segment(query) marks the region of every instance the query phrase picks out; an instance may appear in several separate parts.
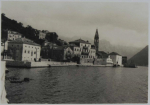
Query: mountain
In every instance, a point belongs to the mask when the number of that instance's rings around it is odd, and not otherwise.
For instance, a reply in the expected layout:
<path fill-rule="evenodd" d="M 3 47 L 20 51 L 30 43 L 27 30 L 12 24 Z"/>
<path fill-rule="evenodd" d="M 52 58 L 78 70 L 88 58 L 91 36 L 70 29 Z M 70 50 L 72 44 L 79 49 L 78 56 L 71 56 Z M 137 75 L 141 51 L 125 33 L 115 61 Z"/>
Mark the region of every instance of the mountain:
<path fill-rule="evenodd" d="M 128 60 L 129 59 L 142 49 L 142 48 L 130 46 L 116 45 L 111 44 L 109 41 L 102 39 L 103 40 L 99 40 L 99 49 L 100 51 L 104 51 L 108 53 L 109 51 L 109 53 L 114 52 L 116 52 L 123 56 L 127 56 Z M 80 38 L 80 37 L 75 37 L 77 36 L 73 37 L 69 37 L 59 36 L 61 39 L 65 39 L 65 41 L 69 42 Z M 86 41 L 88 40 L 92 45 L 94 42 L 94 36 L 93 34 L 93 39 L 87 37 L 83 37 L 81 36 L 81 40 L 82 39 Z"/>
<path fill-rule="evenodd" d="M 123 56 L 127 56 L 128 60 L 129 59 L 138 52 L 142 49 L 142 48 L 130 46 L 120 45 L 115 45 L 110 43 L 109 41 L 105 40 L 101 40 L 99 41 L 100 45 L 99 43 L 99 49 L 100 51 L 104 51 L 108 53 L 109 51 L 109 53 L 114 52 L 116 52 Z"/>
<path fill-rule="evenodd" d="M 136 64 L 140 66 L 148 66 L 148 44 L 146 47 L 136 54 L 131 58 L 127 61 L 130 63 L 132 61 Z"/>

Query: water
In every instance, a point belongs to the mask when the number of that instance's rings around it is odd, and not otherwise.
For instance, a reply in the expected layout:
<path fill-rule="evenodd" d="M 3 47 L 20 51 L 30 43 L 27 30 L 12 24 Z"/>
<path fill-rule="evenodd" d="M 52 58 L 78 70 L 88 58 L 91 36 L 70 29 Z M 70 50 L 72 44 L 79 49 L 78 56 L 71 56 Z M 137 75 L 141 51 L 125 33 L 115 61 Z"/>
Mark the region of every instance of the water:
<path fill-rule="evenodd" d="M 52 67 L 50 68 L 33 68 L 29 69 L 23 68 L 7 68 L 11 71 L 5 76 L 9 77 L 13 76 L 18 77 L 22 79 L 26 77 L 28 77 L 32 79 L 34 79 L 29 82 L 17 83 L 11 83 L 7 80 L 6 80 L 5 84 L 7 95 L 10 104 L 11 103 L 65 103 L 147 103 L 148 99 L 148 68 L 146 67 L 130 68 L 125 68 L 121 67 L 117 68 L 109 67 Z"/>

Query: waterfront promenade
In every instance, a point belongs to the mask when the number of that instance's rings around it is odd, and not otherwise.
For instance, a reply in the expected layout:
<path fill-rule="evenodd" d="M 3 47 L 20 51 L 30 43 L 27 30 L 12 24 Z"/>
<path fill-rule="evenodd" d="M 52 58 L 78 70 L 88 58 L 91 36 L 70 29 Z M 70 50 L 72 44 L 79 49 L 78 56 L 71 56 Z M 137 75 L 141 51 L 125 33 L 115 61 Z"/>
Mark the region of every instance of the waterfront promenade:
<path fill-rule="evenodd" d="M 36 62 L 31 62 L 27 61 L 29 62 L 25 61 L 14 61 L 6 60 L 6 66 L 11 67 L 22 67 L 26 68 L 39 67 L 58 67 L 62 66 L 60 67 L 71 66 L 81 66 L 84 67 L 84 66 L 88 67 L 86 66 L 91 67 L 107 67 L 105 66 L 109 67 L 112 67 L 112 65 L 94 65 L 91 63 L 78 64 L 75 62 L 60 62 L 52 61 L 48 61 L 44 60 L 46 61 Z"/>

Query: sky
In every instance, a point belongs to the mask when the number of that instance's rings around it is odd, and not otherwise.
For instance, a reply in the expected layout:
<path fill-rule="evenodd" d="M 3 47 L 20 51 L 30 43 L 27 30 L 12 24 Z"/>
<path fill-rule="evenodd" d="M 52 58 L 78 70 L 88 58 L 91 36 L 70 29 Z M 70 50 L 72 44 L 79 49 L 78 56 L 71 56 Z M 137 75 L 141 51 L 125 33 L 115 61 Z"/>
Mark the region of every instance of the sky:
<path fill-rule="evenodd" d="M 96 29 L 98 29 L 99 35 L 100 40 L 103 39 L 108 41 L 113 44 L 120 45 L 139 47 L 144 47 L 149 44 L 148 43 L 148 3 L 144 2 L 95 2 L 97 1 L 91 2 L 86 2 L 88 1 L 80 2 L 78 1 L 74 2 L 42 1 L 2 1 L 2 13 L 3 13 L 9 18 L 17 20 L 18 22 L 22 22 L 25 26 L 29 25 L 36 29 L 43 30 L 47 30 L 51 32 L 55 32 L 60 36 L 71 38 L 73 37 L 85 39 L 83 38 L 89 38 L 94 40 L 94 36 L 96 31 Z M 71 39 L 74 40 L 76 39 Z"/>

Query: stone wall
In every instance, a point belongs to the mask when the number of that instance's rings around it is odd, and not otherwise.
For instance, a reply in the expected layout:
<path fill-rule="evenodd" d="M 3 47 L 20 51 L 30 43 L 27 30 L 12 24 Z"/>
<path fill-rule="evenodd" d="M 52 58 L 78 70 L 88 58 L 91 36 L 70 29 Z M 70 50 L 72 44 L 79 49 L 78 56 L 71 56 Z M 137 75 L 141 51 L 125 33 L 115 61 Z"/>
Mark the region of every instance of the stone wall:
<path fill-rule="evenodd" d="M 104 65 L 103 60 L 104 59 L 95 59 L 94 64 L 95 65 Z"/>
<path fill-rule="evenodd" d="M 31 67 L 31 62 L 27 62 L 19 61 L 6 61 L 6 66 L 15 67 Z"/>
<path fill-rule="evenodd" d="M 84 58 L 80 58 L 80 63 L 83 64 L 87 64 L 88 63 L 93 64 L 94 59 Z"/>
<path fill-rule="evenodd" d="M 54 66 L 66 66 L 73 65 L 77 65 L 77 63 L 71 62 L 60 62 L 50 61 L 36 62 L 31 62 L 17 61 L 6 61 L 6 66 L 15 67 L 23 67 L 27 68 L 34 67 L 48 67 L 49 65 Z"/>

